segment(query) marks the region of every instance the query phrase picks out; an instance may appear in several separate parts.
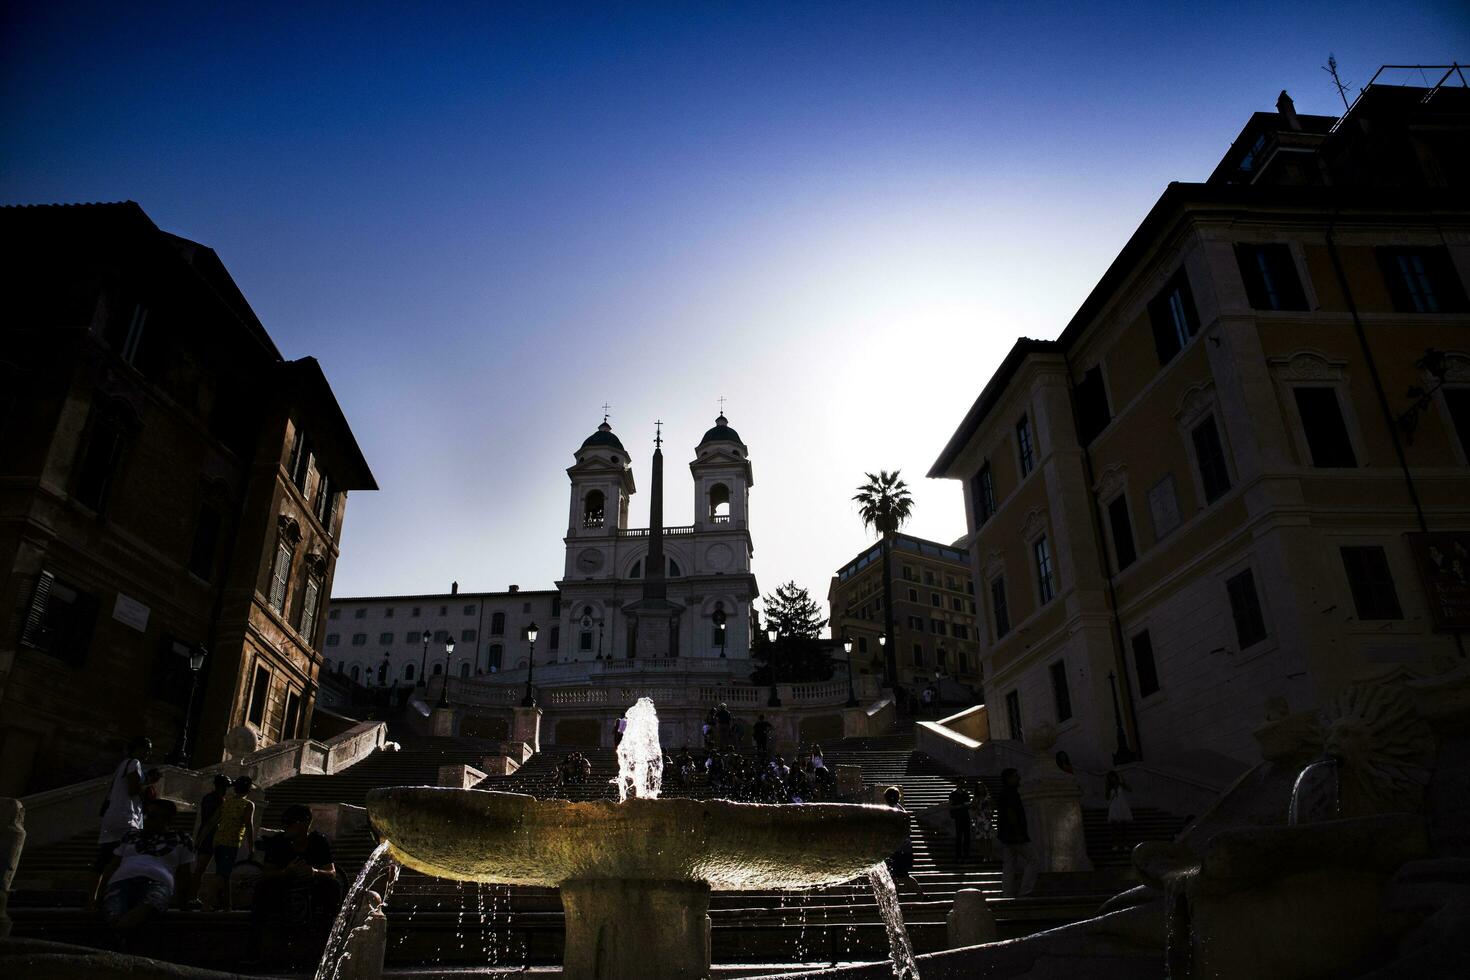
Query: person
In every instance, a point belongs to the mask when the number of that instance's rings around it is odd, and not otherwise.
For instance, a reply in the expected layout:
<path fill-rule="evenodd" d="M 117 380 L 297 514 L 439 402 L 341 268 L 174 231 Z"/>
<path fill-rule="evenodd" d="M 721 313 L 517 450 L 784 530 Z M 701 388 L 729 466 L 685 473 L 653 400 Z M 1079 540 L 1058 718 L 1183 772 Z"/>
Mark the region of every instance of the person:
<path fill-rule="evenodd" d="M 730 732 L 732 717 L 727 704 L 722 702 L 718 704 L 715 710 L 715 719 L 721 748 L 730 748 Z"/>
<path fill-rule="evenodd" d="M 994 858 L 993 819 L 993 810 L 991 798 L 985 783 L 977 781 L 975 785 L 976 803 L 972 806 L 975 833 L 979 843 L 977 848 L 983 860 L 990 860 Z"/>
<path fill-rule="evenodd" d="M 949 807 L 955 835 L 955 855 L 957 861 L 964 861 L 970 857 L 972 846 L 972 819 L 971 808 L 974 802 L 974 794 L 962 783 L 957 783 L 948 799 Z"/>
<path fill-rule="evenodd" d="M 213 820 L 231 785 L 230 778 L 218 772 L 213 778 L 213 790 L 203 796 L 198 804 L 194 831 L 196 843 L 195 851 L 196 855 L 189 892 L 192 906 L 197 904 L 199 889 L 203 874 L 212 855 L 214 836 L 212 830 L 209 836 L 204 835 L 204 827 L 213 824 Z"/>
<path fill-rule="evenodd" d="M 802 803 L 807 801 L 809 797 L 809 782 L 805 772 L 800 768 L 792 769 L 789 784 L 790 802 L 795 803 Z"/>
<path fill-rule="evenodd" d="M 1108 802 L 1107 820 L 1109 827 L 1113 850 L 1118 851 L 1126 850 L 1126 840 L 1130 836 L 1133 814 L 1127 798 L 1127 792 L 1130 788 L 1116 770 L 1110 770 L 1105 776 L 1105 797 Z"/>
<path fill-rule="evenodd" d="M 120 948 L 127 950 L 138 930 L 155 915 L 166 912 L 176 892 L 180 874 L 186 879 L 194 858 L 192 840 L 189 834 L 170 830 L 168 826 L 178 811 L 173 801 L 158 799 L 147 802 L 142 827 L 126 832 L 116 847 L 114 855 L 103 872 L 101 905 L 104 919 L 117 933 Z"/>
<path fill-rule="evenodd" d="M 756 723 L 753 727 L 752 734 L 758 758 L 765 758 L 769 753 L 770 737 L 774 727 L 766 718 L 765 714 L 760 714 Z"/>
<path fill-rule="evenodd" d="M 998 819 L 996 838 L 1001 845 L 1002 859 L 1002 896 L 1011 898 L 1030 893 L 1034 887 L 1037 870 L 1030 842 L 1024 805 L 1019 793 L 1020 776 L 1016 768 L 1006 768 L 1002 774 L 1003 787 L 997 803 Z"/>
<path fill-rule="evenodd" d="M 161 798 L 162 780 L 163 775 L 161 770 L 157 768 L 150 768 L 145 774 L 142 794 L 145 807 L 147 803 Z"/>
<path fill-rule="evenodd" d="M 214 871 L 221 880 L 224 891 L 223 908 L 232 908 L 230 880 L 241 846 L 249 840 L 253 850 L 253 831 L 256 805 L 248 797 L 254 786 L 250 776 L 240 776 L 232 784 L 233 794 L 223 799 L 211 823 L 201 830 L 201 836 L 213 836 Z"/>
<path fill-rule="evenodd" d="M 286 808 L 282 815 L 284 831 L 266 841 L 263 853 L 263 870 L 252 902 L 246 961 L 258 961 L 267 920 L 297 923 L 314 919 L 330 922 L 337 912 L 342 896 L 330 843 L 324 835 L 311 829 L 312 812 L 306 805 L 294 804 Z"/>
<path fill-rule="evenodd" d="M 626 717 L 620 717 L 616 723 L 615 736 L 615 748 L 619 747 L 625 735 L 627 726 L 627 721 Z"/>
<path fill-rule="evenodd" d="M 820 769 L 824 767 L 824 758 L 822 749 L 819 744 L 814 743 L 810 755 L 810 764 L 813 769 Z"/>
<path fill-rule="evenodd" d="M 142 827 L 144 816 L 144 775 L 142 763 L 148 759 L 152 749 L 151 740 L 140 735 L 130 740 L 123 759 L 114 769 L 108 792 L 101 805 L 98 842 L 93 868 L 92 886 L 87 901 L 94 906 L 100 898 L 104 872 L 111 864 L 117 847 L 125 835 Z"/>
<path fill-rule="evenodd" d="M 704 748 L 706 752 L 712 751 L 715 745 L 716 723 L 713 708 L 707 714 L 702 724 L 701 728 Z"/>
<path fill-rule="evenodd" d="M 1075 774 L 1069 755 L 1066 751 L 1058 751 L 1055 756 L 1055 762 L 1059 770 L 1068 774 Z"/>
<path fill-rule="evenodd" d="M 895 889 L 901 888 L 904 882 L 912 884 L 918 897 L 922 899 L 926 897 L 924 890 L 912 873 L 914 860 L 914 851 L 911 838 L 906 837 L 904 843 L 884 861 L 895 884 Z M 902 789 L 895 785 L 887 788 L 884 792 L 884 800 L 886 805 L 907 814 L 907 810 L 902 804 Z"/>

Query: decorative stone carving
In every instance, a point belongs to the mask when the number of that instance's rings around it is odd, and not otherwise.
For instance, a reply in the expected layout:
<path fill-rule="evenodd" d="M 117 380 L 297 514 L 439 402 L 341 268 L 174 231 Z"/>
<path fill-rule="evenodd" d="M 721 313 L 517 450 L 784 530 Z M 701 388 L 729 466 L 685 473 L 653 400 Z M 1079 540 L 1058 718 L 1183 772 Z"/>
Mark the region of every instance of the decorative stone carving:
<path fill-rule="evenodd" d="M 1319 736 L 1323 755 L 1337 758 L 1342 817 L 1354 817 L 1418 809 L 1433 761 L 1434 739 L 1428 724 L 1421 719 L 1408 693 L 1398 684 L 1364 682 L 1350 685 L 1322 709 Z"/>
<path fill-rule="evenodd" d="M 1445 383 L 1461 384 L 1470 383 L 1470 355 L 1462 352 L 1447 352 L 1445 356 Z M 1432 385 L 1435 379 L 1425 371 L 1426 381 L 1426 388 Z"/>
<path fill-rule="evenodd" d="M 1214 387 L 1212 381 L 1205 381 L 1194 385 L 1185 391 L 1174 414 L 1176 419 L 1181 426 L 1188 427 L 1211 410 L 1214 404 Z"/>
<path fill-rule="evenodd" d="M 225 737 L 225 751 L 228 759 L 237 759 L 250 754 L 258 750 L 260 739 L 258 733 L 247 725 L 240 725 L 230 730 Z"/>
<path fill-rule="evenodd" d="M 1344 375 L 1345 361 L 1332 359 L 1322 352 L 1315 350 L 1303 349 L 1295 352 L 1285 359 L 1273 359 L 1278 374 L 1284 381 L 1340 381 Z"/>
<path fill-rule="evenodd" d="M 278 531 L 293 544 L 299 543 L 302 538 L 302 532 L 299 522 L 293 517 L 287 514 L 279 514 L 278 519 Z"/>
<path fill-rule="evenodd" d="M 1105 468 L 1099 477 L 1096 484 L 1095 489 L 1100 498 L 1105 501 L 1111 499 L 1123 490 L 1126 483 L 1126 465 L 1122 463 L 1114 463 Z"/>
<path fill-rule="evenodd" d="M 982 559 L 982 570 L 986 580 L 992 580 L 1004 574 L 1004 555 L 999 549 L 993 549 Z"/>
<path fill-rule="evenodd" d="M 306 556 L 305 561 L 308 570 L 312 575 L 319 576 L 325 576 L 327 571 L 327 561 L 325 556 L 321 552 L 313 551 Z"/>
<path fill-rule="evenodd" d="M 1046 525 L 1045 515 L 1040 507 L 1030 509 L 1023 520 L 1021 527 L 1021 532 L 1023 540 L 1032 540 L 1044 533 Z"/>

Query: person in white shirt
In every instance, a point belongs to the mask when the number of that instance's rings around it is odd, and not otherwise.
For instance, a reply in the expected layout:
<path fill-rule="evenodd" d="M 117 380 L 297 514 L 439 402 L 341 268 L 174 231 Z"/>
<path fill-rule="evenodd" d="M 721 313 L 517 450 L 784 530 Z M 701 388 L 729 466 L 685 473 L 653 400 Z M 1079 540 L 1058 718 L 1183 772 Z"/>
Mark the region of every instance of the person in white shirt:
<path fill-rule="evenodd" d="M 154 915 L 166 911 L 178 890 L 178 884 L 188 884 L 194 858 L 193 842 L 188 833 L 169 830 L 169 824 L 178 811 L 174 801 L 160 799 L 148 801 L 142 828 L 128 832 L 116 846 L 115 855 L 104 872 L 102 907 L 105 920 L 118 932 L 120 939 L 126 946 L 128 938 Z"/>
<path fill-rule="evenodd" d="M 140 736 L 130 741 L 125 758 L 114 769 L 108 792 L 100 811 L 100 825 L 91 894 L 87 898 L 94 905 L 100 897 L 103 873 L 112 860 L 116 848 L 126 833 L 142 828 L 144 803 L 144 773 L 142 764 L 148 760 L 153 746 L 148 738 Z"/>

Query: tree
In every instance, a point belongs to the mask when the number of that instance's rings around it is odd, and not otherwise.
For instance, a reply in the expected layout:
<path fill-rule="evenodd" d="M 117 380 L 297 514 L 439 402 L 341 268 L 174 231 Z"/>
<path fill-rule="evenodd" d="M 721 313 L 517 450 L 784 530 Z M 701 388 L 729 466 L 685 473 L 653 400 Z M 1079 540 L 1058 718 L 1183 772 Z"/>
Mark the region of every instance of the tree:
<path fill-rule="evenodd" d="M 880 537 L 882 557 L 882 573 L 884 604 L 884 634 L 887 638 L 885 652 L 885 683 L 890 688 L 896 688 L 898 681 L 896 661 L 897 644 L 895 634 L 891 588 L 891 538 L 911 516 L 913 501 L 905 482 L 900 479 L 900 470 L 891 473 L 880 469 L 879 474 L 866 473 L 867 482 L 857 488 L 857 492 L 852 499 L 858 504 L 859 515 L 865 528 L 873 531 Z"/>
<path fill-rule="evenodd" d="M 761 664 L 751 675 L 752 683 L 771 684 L 770 663 L 772 652 L 776 657 L 776 680 L 782 683 L 793 683 L 829 680 L 833 673 L 830 644 L 820 641 L 820 633 L 828 622 L 807 590 L 790 581 L 764 597 L 765 620 L 751 654 Z M 765 632 L 774 626 L 778 631 L 779 638 L 773 647 Z"/>

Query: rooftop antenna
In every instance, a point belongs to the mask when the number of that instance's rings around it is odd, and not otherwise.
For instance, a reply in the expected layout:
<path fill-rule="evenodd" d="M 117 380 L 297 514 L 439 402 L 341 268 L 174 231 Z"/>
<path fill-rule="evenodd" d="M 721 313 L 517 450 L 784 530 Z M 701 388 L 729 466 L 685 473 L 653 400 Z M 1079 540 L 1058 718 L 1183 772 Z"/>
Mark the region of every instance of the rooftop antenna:
<path fill-rule="evenodd" d="M 1350 110 L 1350 105 L 1345 93 L 1350 83 L 1343 83 L 1340 78 L 1337 63 L 1334 55 L 1330 53 L 1326 65 L 1321 68 L 1331 76 L 1334 85 L 1344 105 L 1345 111 Z"/>

